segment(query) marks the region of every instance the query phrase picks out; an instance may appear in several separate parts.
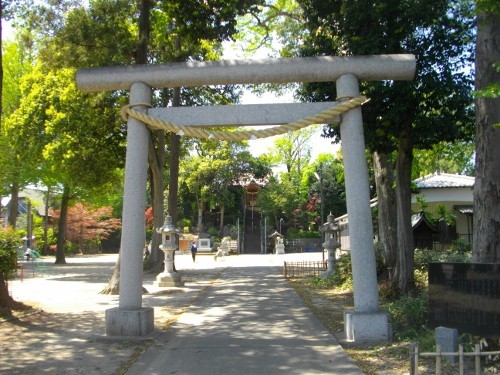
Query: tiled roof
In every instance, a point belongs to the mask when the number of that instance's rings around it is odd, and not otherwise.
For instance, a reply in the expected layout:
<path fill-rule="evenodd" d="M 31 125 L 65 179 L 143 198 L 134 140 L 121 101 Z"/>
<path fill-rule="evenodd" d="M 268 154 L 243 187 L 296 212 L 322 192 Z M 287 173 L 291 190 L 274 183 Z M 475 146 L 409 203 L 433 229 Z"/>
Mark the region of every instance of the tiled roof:
<path fill-rule="evenodd" d="M 449 174 L 436 172 L 436 173 L 425 176 L 414 180 L 415 183 L 419 189 L 437 188 L 464 187 L 473 187 L 474 183 L 474 177 L 460 175 L 454 174 Z"/>
<path fill-rule="evenodd" d="M 428 227 L 437 232 L 437 231 L 429 221 L 423 212 L 418 212 L 420 213 L 412 214 L 411 217 L 412 228 L 416 229 L 414 228 L 418 227 L 421 223 L 425 223 Z"/>

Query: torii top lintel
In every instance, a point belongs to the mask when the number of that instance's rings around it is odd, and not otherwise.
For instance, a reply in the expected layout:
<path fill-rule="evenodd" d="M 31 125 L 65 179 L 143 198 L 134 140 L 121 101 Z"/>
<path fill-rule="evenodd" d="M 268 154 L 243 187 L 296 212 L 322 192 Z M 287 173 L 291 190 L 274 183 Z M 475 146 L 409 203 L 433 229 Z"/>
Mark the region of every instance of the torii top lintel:
<path fill-rule="evenodd" d="M 334 81 L 342 75 L 351 73 L 363 81 L 390 80 L 410 80 L 414 78 L 416 67 L 415 55 L 406 54 L 396 54 L 392 55 L 379 55 L 336 57 L 330 56 L 290 58 L 231 60 L 177 63 L 86 68 L 78 71 L 76 77 L 78 88 L 83 91 L 94 91 L 127 90 L 136 82 L 142 82 L 153 88 L 214 85 L 302 82 L 323 82 Z"/>

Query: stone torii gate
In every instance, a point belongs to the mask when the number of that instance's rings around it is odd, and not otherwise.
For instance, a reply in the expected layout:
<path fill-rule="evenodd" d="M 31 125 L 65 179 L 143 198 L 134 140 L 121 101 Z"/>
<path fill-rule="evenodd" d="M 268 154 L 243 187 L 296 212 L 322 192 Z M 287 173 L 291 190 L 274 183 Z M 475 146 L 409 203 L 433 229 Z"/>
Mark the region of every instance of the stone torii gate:
<path fill-rule="evenodd" d="M 341 103 L 359 96 L 359 80 L 369 81 L 380 80 L 412 80 L 415 74 L 416 64 L 414 55 L 377 55 L 379 56 L 319 57 L 276 59 L 232 60 L 213 62 L 196 62 L 92 68 L 78 70 L 76 78 L 79 89 L 85 91 L 130 90 L 130 105 L 136 114 L 153 115 L 186 128 L 168 128 L 182 134 L 193 126 L 235 125 L 262 124 L 285 124 L 313 115 L 336 103 L 309 103 L 265 105 L 243 106 L 227 106 L 151 109 L 152 88 L 213 85 L 336 81 L 338 99 Z M 379 309 L 375 259 L 369 195 L 368 175 L 366 162 L 361 109 L 359 104 L 341 115 L 340 130 L 344 161 L 347 207 L 349 217 L 354 294 L 354 310 L 345 312 L 345 330 L 347 339 L 353 341 L 375 341 L 390 339 L 388 315 Z M 143 279 L 142 252 L 145 241 L 146 180 L 148 149 L 148 129 L 141 117 L 129 115 L 128 122 L 121 246 L 120 283 L 119 306 L 106 311 L 106 334 L 110 336 L 144 336 L 154 331 L 154 309 L 142 306 L 142 283 Z M 218 135 L 209 135 L 217 139 Z"/>

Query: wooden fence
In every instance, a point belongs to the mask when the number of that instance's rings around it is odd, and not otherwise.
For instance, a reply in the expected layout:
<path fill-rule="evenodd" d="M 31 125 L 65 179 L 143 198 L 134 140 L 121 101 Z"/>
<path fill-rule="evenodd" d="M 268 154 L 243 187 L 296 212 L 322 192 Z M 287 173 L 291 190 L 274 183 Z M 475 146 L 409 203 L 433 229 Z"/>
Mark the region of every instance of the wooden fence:
<path fill-rule="evenodd" d="M 471 372 L 466 370 L 464 361 L 465 357 L 474 357 L 474 375 L 481 375 L 481 356 L 496 356 L 500 355 L 500 351 L 485 352 L 480 350 L 480 345 L 476 344 L 473 352 L 464 352 L 463 344 L 459 344 L 459 352 L 441 352 L 441 345 L 437 345 L 436 352 L 424 353 L 419 353 L 418 346 L 412 342 L 410 345 L 410 375 L 418 375 L 419 357 L 435 357 L 436 361 L 435 366 L 435 375 L 441 375 L 442 371 L 442 361 L 443 357 L 458 357 L 459 361 L 458 368 L 460 375 L 468 374 L 467 375 L 473 374 Z"/>
<path fill-rule="evenodd" d="M 283 271 L 285 278 L 301 278 L 311 276 L 319 276 L 327 270 L 327 261 L 301 261 L 299 262 L 284 262 Z"/>

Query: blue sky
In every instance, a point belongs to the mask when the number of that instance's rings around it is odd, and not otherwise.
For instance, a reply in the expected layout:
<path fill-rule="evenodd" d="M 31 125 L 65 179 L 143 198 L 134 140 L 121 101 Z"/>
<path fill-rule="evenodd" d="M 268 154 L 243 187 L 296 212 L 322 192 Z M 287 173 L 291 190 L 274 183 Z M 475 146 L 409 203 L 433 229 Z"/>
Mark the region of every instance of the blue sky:
<path fill-rule="evenodd" d="M 311 158 L 313 162 L 320 153 L 335 152 L 339 149 L 339 145 L 332 145 L 331 140 L 321 137 L 322 131 L 320 127 L 311 139 L 311 145 L 312 149 Z M 255 104 L 278 103 L 289 103 L 293 102 L 291 94 L 278 97 L 271 93 L 265 95 L 260 97 L 250 92 L 246 92 L 242 100 L 242 104 Z M 276 137 L 271 137 L 269 138 L 261 139 L 249 142 L 252 155 L 257 156 L 268 151 L 272 147 Z"/>

